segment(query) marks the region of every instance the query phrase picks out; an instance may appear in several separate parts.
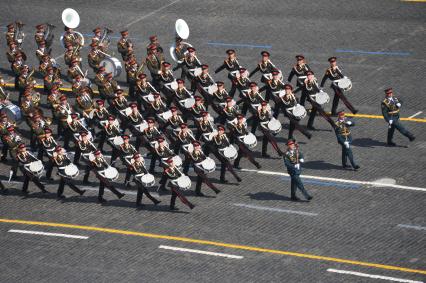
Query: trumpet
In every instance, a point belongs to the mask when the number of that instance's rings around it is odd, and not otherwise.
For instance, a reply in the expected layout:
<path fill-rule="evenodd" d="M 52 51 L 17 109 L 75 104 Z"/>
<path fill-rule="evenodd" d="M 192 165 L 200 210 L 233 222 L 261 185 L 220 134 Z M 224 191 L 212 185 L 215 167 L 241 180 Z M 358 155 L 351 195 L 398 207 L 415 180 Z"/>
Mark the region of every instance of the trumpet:
<path fill-rule="evenodd" d="M 105 47 L 108 47 L 110 44 L 111 40 L 109 36 L 109 34 L 113 32 L 112 30 L 106 27 L 105 27 L 101 38 L 99 42 L 99 45 L 101 45 Z"/>
<path fill-rule="evenodd" d="M 17 28 L 14 34 L 14 41 L 17 42 L 19 47 L 21 46 L 24 40 L 25 36 L 24 31 L 23 33 L 22 29 L 24 25 L 22 22 L 18 21 L 16 22 L 15 23 Z"/>

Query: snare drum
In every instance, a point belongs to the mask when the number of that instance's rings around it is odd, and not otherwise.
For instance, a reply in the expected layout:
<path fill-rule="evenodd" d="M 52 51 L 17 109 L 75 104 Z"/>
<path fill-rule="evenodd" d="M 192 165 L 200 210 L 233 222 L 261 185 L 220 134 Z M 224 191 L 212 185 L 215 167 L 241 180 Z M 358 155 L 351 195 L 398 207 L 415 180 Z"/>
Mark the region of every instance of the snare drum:
<path fill-rule="evenodd" d="M 321 91 L 317 93 L 311 96 L 311 97 L 314 101 L 320 105 L 322 105 L 328 103 L 330 99 L 329 95 L 323 91 Z"/>
<path fill-rule="evenodd" d="M 178 188 L 183 190 L 187 190 L 191 188 L 191 181 L 189 177 L 185 175 L 182 175 L 182 176 L 176 179 L 177 180 L 172 180 L 172 182 L 175 186 L 176 184 Z"/>
<path fill-rule="evenodd" d="M 178 88 L 178 84 L 176 80 L 174 80 L 174 81 L 170 83 L 170 88 L 173 90 L 177 90 Z"/>
<path fill-rule="evenodd" d="M 188 70 L 191 72 L 194 77 L 196 77 L 200 75 L 201 75 L 202 71 L 202 69 L 198 67 L 197 68 L 191 69 Z"/>
<path fill-rule="evenodd" d="M 208 91 L 207 92 L 212 95 L 215 94 L 213 93 L 217 91 L 217 89 L 218 89 L 216 84 L 213 84 L 208 87 Z"/>
<path fill-rule="evenodd" d="M 101 172 L 99 173 L 104 176 L 106 178 L 112 181 L 116 180 L 119 176 L 119 172 L 118 171 L 115 167 L 110 166 Z"/>
<path fill-rule="evenodd" d="M 182 160 L 180 156 L 178 155 L 176 155 L 172 157 L 174 165 L 177 167 L 181 167 L 182 165 Z"/>
<path fill-rule="evenodd" d="M 297 104 L 297 105 L 289 109 L 288 109 L 291 115 L 300 120 L 301 119 L 302 119 L 307 115 L 307 111 L 306 111 L 305 107 L 299 104 Z"/>
<path fill-rule="evenodd" d="M 213 159 L 209 157 L 205 157 L 207 158 L 201 162 L 195 165 L 199 168 L 205 173 L 209 173 L 215 171 L 216 167 L 216 165 Z"/>
<path fill-rule="evenodd" d="M 166 111 L 162 113 L 158 114 L 158 116 L 165 121 L 168 121 L 169 118 L 172 117 L 172 113 L 169 109 L 168 111 Z"/>
<path fill-rule="evenodd" d="M 28 168 L 32 175 L 36 176 L 40 176 L 42 174 L 44 167 L 42 161 L 38 160 L 36 161 L 32 161 L 34 162 L 29 163 Z"/>
<path fill-rule="evenodd" d="M 188 109 L 192 108 L 195 103 L 195 99 L 192 97 L 188 98 L 187 98 L 183 100 L 183 106 L 187 109 Z"/>
<path fill-rule="evenodd" d="M 272 119 L 268 122 L 267 126 L 269 130 L 272 134 L 276 134 L 281 131 L 282 127 L 281 123 L 276 119 L 274 118 L 270 118 Z"/>
<path fill-rule="evenodd" d="M 124 143 L 123 138 L 121 136 L 117 136 L 112 139 L 114 140 L 112 140 L 114 145 L 118 147 Z"/>
<path fill-rule="evenodd" d="M 350 79 L 346 77 L 343 78 L 338 80 L 333 81 L 333 85 L 334 84 L 339 88 L 344 91 L 349 91 L 352 87 L 352 83 Z"/>
<path fill-rule="evenodd" d="M 4 104 L 0 111 L 1 113 L 5 113 L 8 117 L 9 120 L 16 122 L 20 121 L 22 119 L 21 108 L 14 104 L 9 101 L 6 101 L 2 103 Z"/>
<path fill-rule="evenodd" d="M 246 145 L 250 148 L 252 148 L 256 147 L 257 143 L 257 141 L 256 136 L 252 133 L 248 133 L 247 135 L 243 136 L 243 141 L 245 145 Z"/>
<path fill-rule="evenodd" d="M 129 116 L 132 112 L 131 108 L 129 107 L 126 108 L 122 110 L 120 110 L 120 113 L 124 116 Z"/>
<path fill-rule="evenodd" d="M 114 78 L 120 75 L 122 70 L 122 65 L 119 59 L 118 59 L 114 57 L 106 57 L 100 62 L 100 66 L 106 67 L 105 68 L 105 72 L 108 73 L 112 73 Z"/>
<path fill-rule="evenodd" d="M 148 173 L 146 174 L 145 174 L 140 177 L 140 181 L 144 187 L 150 187 L 154 186 L 155 182 L 155 179 L 153 175 L 149 173 Z"/>
<path fill-rule="evenodd" d="M 229 161 L 233 161 L 237 158 L 238 154 L 238 153 L 236 149 L 233 145 L 229 145 L 229 146 L 224 148 L 223 151 L 223 156 L 229 160 Z"/>
<path fill-rule="evenodd" d="M 79 171 L 78 167 L 74 164 L 73 165 L 72 163 L 66 166 L 65 165 L 64 171 L 65 175 L 70 178 L 74 178 L 79 175 Z"/>

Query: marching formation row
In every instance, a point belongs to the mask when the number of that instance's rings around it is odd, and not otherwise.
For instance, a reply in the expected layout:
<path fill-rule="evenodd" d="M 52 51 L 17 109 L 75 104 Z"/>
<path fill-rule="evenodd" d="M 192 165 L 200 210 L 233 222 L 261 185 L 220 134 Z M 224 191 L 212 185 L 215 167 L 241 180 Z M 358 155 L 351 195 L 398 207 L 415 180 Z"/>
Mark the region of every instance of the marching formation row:
<path fill-rule="evenodd" d="M 216 167 L 215 161 L 208 156 L 212 153 L 220 164 L 220 182 L 227 183 L 225 175 L 228 170 L 240 183 L 241 179 L 234 169 L 240 169 L 240 161 L 244 156 L 257 168 L 261 168 L 252 151 L 257 145 L 256 131 L 262 132 L 262 157 L 267 158 L 268 142 L 279 156 L 283 156 L 285 165 L 291 177 L 291 199 L 298 200 L 295 189 L 299 188 L 307 200 L 313 199 L 305 190 L 300 177 L 303 156 L 294 137 L 295 129 L 310 139 L 317 113 L 331 125 L 342 148 L 342 167 L 359 169 L 353 158 L 350 128 L 355 124 L 346 118 L 344 111 L 337 111 L 340 99 L 352 113 L 358 112 L 344 95 L 353 85 L 337 66 L 336 57 L 329 58 L 330 64 L 319 84 L 303 55 L 296 55 L 296 61 L 285 83 L 281 71 L 271 62 L 269 52 L 262 51 L 260 60 L 255 69 L 250 72 L 239 64 L 235 50 L 226 50 L 227 58 L 214 72 L 227 71 L 231 87 L 228 93 L 225 82 L 215 81 L 209 72 L 209 66 L 200 61 L 193 46 L 183 41 L 190 35 L 184 20 L 178 20 L 176 41 L 170 50 L 175 66 L 165 61 L 163 51 L 156 36 L 150 37 L 146 58 L 139 64 L 133 51 L 133 45 L 125 29 L 116 46 L 124 62 L 129 92 L 124 91 L 114 78 L 121 74 L 121 61 L 109 55 L 111 29 L 96 28 L 90 46 L 88 64 L 96 74 L 93 82 L 82 69 L 81 49 L 84 44 L 84 36 L 73 30 L 78 24 L 64 20 L 66 27 L 60 40 L 65 48 L 66 78 L 72 85 L 71 95 L 62 92 L 63 70 L 50 55 L 53 38 L 53 26 L 48 24 L 36 25 L 35 40 L 38 46 L 36 53 L 40 63 L 37 71 L 44 77 L 43 95 L 37 91 L 37 83 L 33 76 L 36 71 L 25 64 L 26 56 L 21 47 L 24 38 L 22 30 L 23 24 L 19 22 L 7 26 L 8 59 L 15 74 L 15 87 L 19 92 L 18 107 L 8 100 L 8 95 L 1 89 L 1 115 L 0 128 L 3 144 L 2 161 L 6 161 L 7 151 L 14 161 L 10 178 L 14 178 L 19 167 L 25 177 L 23 191 L 27 192 L 28 184 L 31 180 L 44 192 L 44 186 L 39 180 L 44 171 L 43 158 L 47 156 L 46 177 L 51 180 L 52 168 L 57 167 L 60 180 L 57 196 L 61 197 L 66 184 L 76 192 L 83 194 L 73 181 L 79 174 L 79 168 L 84 168 L 84 183 L 88 182 L 90 173 L 94 173 L 99 182 L 99 201 L 104 202 L 103 194 L 105 186 L 120 198 L 124 195 L 114 188 L 113 181 L 118 178 L 117 159 L 126 167 L 125 184 L 135 183 L 138 188 L 137 205 L 141 204 L 143 193 L 155 203 L 159 202 L 147 190 L 155 184 L 154 174 L 157 161 L 163 169 L 159 190 L 164 191 L 169 186 L 172 194 L 170 208 L 174 210 L 176 197 L 192 209 L 193 205 L 181 192 L 192 187 L 188 173 L 191 163 L 197 178 L 195 192 L 202 196 L 201 187 L 203 182 L 216 193 L 221 192 L 207 177 Z M 389 125 L 388 144 L 393 145 L 392 138 L 395 127 L 412 141 L 415 137 L 399 124 L 400 101 L 392 95 L 392 89 L 386 89 L 386 97 L 382 102 L 382 112 Z M 278 118 L 281 113 L 289 120 L 287 151 L 282 151 L 275 137 L 283 128 Z M 30 152 L 15 127 L 22 118 L 31 127 L 30 148 Z M 329 78 L 334 94 L 331 115 L 323 109 L 330 97 L 321 89 Z M 105 142 L 112 148 L 111 160 L 108 164 L 102 153 Z M 44 96 L 52 115 L 48 117 L 39 104 Z M 151 160 L 148 168 L 140 152 L 140 147 L 144 147 Z M 261 73 L 260 85 L 250 79 L 257 71 Z M 74 160 L 69 159 L 66 152 L 71 150 L 70 143 L 74 145 Z M 299 123 L 309 113 L 307 128 Z M 151 81 L 144 72 L 145 67 L 150 72 Z M 173 72 L 181 70 L 178 80 Z M 57 131 L 51 130 L 52 123 L 57 125 Z M 305 103 L 310 103 L 310 109 L 306 110 Z M 338 115 L 336 122 L 330 117 Z M 296 78 L 295 89 L 291 83 Z"/>

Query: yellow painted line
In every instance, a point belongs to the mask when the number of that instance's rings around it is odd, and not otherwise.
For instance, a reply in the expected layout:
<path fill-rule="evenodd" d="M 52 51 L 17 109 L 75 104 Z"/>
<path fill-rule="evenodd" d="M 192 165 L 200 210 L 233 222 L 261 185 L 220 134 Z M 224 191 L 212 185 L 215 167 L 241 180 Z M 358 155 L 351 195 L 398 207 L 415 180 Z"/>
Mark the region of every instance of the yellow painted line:
<path fill-rule="evenodd" d="M 379 115 L 363 114 L 358 114 L 346 113 L 346 116 L 351 117 L 361 118 L 376 119 L 383 119 L 383 116 Z M 420 118 L 407 118 L 403 117 L 405 118 L 400 118 L 400 120 L 405 121 L 417 122 L 422 123 L 426 123 L 426 119 Z M 60 90 L 68 92 L 70 92 L 73 90 L 70 88 L 60 88 Z M 6 83 L 8 84 L 4 84 L 8 87 L 14 87 L 14 84 L 12 84 Z M 44 87 L 42 86 L 37 86 L 35 87 L 41 89 Z M 95 91 L 93 92 L 98 94 L 98 91 Z"/>
<path fill-rule="evenodd" d="M 396 266 L 374 263 L 345 259 L 317 255 L 305 253 L 300 253 L 281 250 L 269 249 L 257 247 L 226 243 L 214 241 L 194 239 L 190 238 L 148 233 L 134 231 L 113 229 L 109 228 L 104 228 L 92 226 L 86 226 L 62 223 L 46 222 L 11 219 L 0 219 L 0 223 L 7 223 L 28 225 L 32 225 L 52 227 L 57 227 L 107 233 L 143 237 L 148 238 L 168 240 L 182 242 L 213 246 L 250 251 L 265 253 L 277 254 L 296 257 L 331 262 L 341 263 L 362 266 L 388 270 L 400 271 L 402 272 L 422 274 L 426 275 L 426 270 L 414 269 Z"/>
<path fill-rule="evenodd" d="M 415 2 L 422 3 L 426 3 L 426 0 L 401 0 L 401 2 Z"/>

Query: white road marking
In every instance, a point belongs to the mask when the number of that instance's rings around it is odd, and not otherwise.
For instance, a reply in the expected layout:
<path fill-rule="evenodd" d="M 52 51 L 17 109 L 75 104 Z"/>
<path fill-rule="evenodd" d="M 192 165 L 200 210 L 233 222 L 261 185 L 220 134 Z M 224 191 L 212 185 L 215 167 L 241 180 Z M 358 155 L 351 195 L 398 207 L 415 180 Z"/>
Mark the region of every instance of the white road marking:
<path fill-rule="evenodd" d="M 176 0 L 159 8 L 147 14 L 140 17 L 129 23 L 125 26 L 127 28 L 136 23 L 158 12 L 180 1 L 181 0 Z"/>
<path fill-rule="evenodd" d="M 358 184 L 371 186 L 378 187 L 388 187 L 406 190 L 419 191 L 421 191 L 426 192 L 426 188 L 418 187 L 406 186 L 402 185 L 392 184 L 378 182 L 362 181 L 346 179 L 333 178 L 329 177 L 314 176 L 310 175 L 302 175 L 300 176 L 309 179 L 328 181 L 339 182 L 343 183 Z M 289 176 L 289 174 L 281 172 L 269 171 L 250 169 L 242 169 L 239 171 L 248 172 L 255 172 L 261 174 L 269 175 L 284 176 Z"/>
<path fill-rule="evenodd" d="M 408 117 L 409 118 L 413 118 L 423 113 L 423 111 L 420 111 Z"/>
<path fill-rule="evenodd" d="M 90 237 L 86 236 L 74 235 L 58 233 L 43 232 L 39 231 L 20 230 L 19 230 L 12 229 L 7 232 L 16 233 L 27 234 L 38 235 L 51 236 L 68 238 L 81 239 L 87 239 Z"/>
<path fill-rule="evenodd" d="M 398 224 L 397 227 L 404 228 L 419 230 L 425 230 L 426 232 L 426 227 L 418 226 L 414 225 Z"/>
<path fill-rule="evenodd" d="M 200 250 L 190 249 L 177 247 L 161 245 L 160 244 L 159 248 L 169 250 L 179 251 L 186 252 L 201 254 L 208 255 L 223 257 L 235 259 L 242 259 L 243 257 L 244 256 L 233 255 L 229 254 L 212 252 Z"/>
<path fill-rule="evenodd" d="M 353 275 L 363 277 L 371 278 L 375 279 L 379 279 L 397 282 L 412 283 L 423 283 L 423 281 L 417 281 L 392 277 L 377 275 L 370 274 L 358 272 L 342 270 L 339 270 L 330 268 L 326 271 L 336 273 Z"/>
<path fill-rule="evenodd" d="M 262 210 L 270 211 L 287 213 L 303 215 L 308 216 L 316 216 L 319 214 L 309 212 L 299 211 L 284 209 L 269 207 L 268 207 L 253 205 L 238 203 L 232 203 L 232 205 L 240 207 L 249 208 L 255 209 Z"/>

